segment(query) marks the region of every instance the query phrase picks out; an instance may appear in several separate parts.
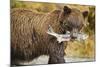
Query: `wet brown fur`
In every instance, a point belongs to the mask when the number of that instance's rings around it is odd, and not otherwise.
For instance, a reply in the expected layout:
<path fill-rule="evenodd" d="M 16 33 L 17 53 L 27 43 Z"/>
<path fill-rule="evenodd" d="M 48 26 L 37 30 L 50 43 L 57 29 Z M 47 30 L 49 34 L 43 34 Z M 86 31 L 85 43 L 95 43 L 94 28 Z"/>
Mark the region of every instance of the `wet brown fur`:
<path fill-rule="evenodd" d="M 48 64 L 49 63 L 62 63 L 66 62 L 64 60 L 64 47 L 63 43 L 58 43 L 56 39 L 56 38 L 51 36 L 46 33 L 48 29 L 48 27 L 50 24 L 53 28 L 55 32 L 60 33 L 64 33 L 64 29 L 61 24 L 60 22 L 61 20 L 62 22 L 65 17 L 63 16 L 64 14 L 62 10 L 56 10 L 52 12 L 44 14 L 39 14 L 34 12 L 30 10 L 24 9 L 20 9 L 16 8 L 11 10 L 11 58 L 12 64 L 19 64 L 20 62 L 29 61 L 30 61 L 37 57 L 41 55 L 48 55 L 50 56 Z M 72 18 L 73 18 L 76 22 L 77 18 L 75 19 L 74 19 L 75 18 L 70 16 Z M 68 16 L 69 18 L 69 15 L 66 15 L 67 18 Z M 76 15 L 73 13 L 72 13 L 72 14 Z M 72 19 L 70 20 L 74 21 Z M 82 23 L 78 24 L 81 25 L 81 24 Z M 76 14 L 78 13 L 77 11 Z"/>

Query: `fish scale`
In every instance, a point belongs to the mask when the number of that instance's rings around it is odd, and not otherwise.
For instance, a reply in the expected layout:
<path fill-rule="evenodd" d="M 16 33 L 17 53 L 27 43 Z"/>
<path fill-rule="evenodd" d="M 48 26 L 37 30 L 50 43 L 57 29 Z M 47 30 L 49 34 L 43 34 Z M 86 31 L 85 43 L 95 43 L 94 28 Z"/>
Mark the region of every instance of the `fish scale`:
<path fill-rule="evenodd" d="M 53 36 L 56 37 L 58 42 L 60 43 L 64 41 L 70 41 L 71 39 L 71 33 L 68 31 L 66 31 L 66 34 L 59 34 L 54 32 L 52 27 L 49 25 L 49 27 L 47 33 L 48 34 Z M 81 41 L 82 40 L 86 40 L 88 37 L 88 35 L 83 33 L 74 33 L 76 38 L 76 40 Z"/>

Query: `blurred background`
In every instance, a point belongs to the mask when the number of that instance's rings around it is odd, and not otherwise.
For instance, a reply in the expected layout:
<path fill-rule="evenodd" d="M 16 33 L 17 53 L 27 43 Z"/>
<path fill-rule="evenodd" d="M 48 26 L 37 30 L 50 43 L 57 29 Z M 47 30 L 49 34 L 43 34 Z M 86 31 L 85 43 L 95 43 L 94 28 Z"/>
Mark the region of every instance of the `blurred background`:
<path fill-rule="evenodd" d="M 89 35 L 89 38 L 83 42 L 84 41 L 80 42 L 76 41 L 72 42 L 68 42 L 68 43 L 69 44 L 65 43 L 65 51 L 66 57 L 78 58 L 76 57 L 80 58 L 93 59 L 95 59 L 95 6 L 86 5 L 72 4 L 64 4 L 50 3 L 45 3 L 35 2 L 31 2 L 25 1 L 27 2 L 23 1 L 11 0 L 11 9 L 16 8 L 25 8 L 30 9 L 36 12 L 41 13 L 47 13 L 52 11 L 56 9 L 62 9 L 64 5 L 65 6 L 66 5 L 70 7 L 70 8 L 74 8 L 78 9 L 82 12 L 87 10 L 89 13 L 88 17 L 86 18 L 87 22 L 87 26 L 84 28 L 84 32 Z"/>

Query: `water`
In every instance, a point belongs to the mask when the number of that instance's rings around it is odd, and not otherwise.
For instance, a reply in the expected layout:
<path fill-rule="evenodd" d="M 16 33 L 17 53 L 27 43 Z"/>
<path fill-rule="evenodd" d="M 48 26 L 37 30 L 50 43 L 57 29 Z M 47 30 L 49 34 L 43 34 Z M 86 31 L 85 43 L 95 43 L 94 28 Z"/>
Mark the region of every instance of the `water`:
<path fill-rule="evenodd" d="M 36 64 L 34 65 L 41 64 L 48 64 L 49 56 L 48 56 L 43 55 L 35 59 L 31 62 L 23 63 L 20 64 L 24 65 L 32 65 Z M 78 58 L 66 57 L 65 55 L 64 59 L 65 57 L 65 62 L 67 63 L 72 62 L 70 63 L 75 62 L 81 62 L 90 61 L 94 61 L 94 59 L 86 58 Z"/>

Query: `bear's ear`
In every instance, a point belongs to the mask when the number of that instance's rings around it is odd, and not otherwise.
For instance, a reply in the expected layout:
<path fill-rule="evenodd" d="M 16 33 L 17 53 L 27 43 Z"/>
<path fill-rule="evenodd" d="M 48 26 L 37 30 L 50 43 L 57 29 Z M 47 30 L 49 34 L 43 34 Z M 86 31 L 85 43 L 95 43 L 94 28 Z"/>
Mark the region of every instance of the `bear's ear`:
<path fill-rule="evenodd" d="M 82 12 L 84 18 L 86 18 L 88 15 L 88 11 L 83 11 L 85 12 Z"/>
<path fill-rule="evenodd" d="M 64 6 L 63 10 L 64 12 L 64 14 L 68 14 L 72 11 L 71 10 L 68 6 Z"/>

